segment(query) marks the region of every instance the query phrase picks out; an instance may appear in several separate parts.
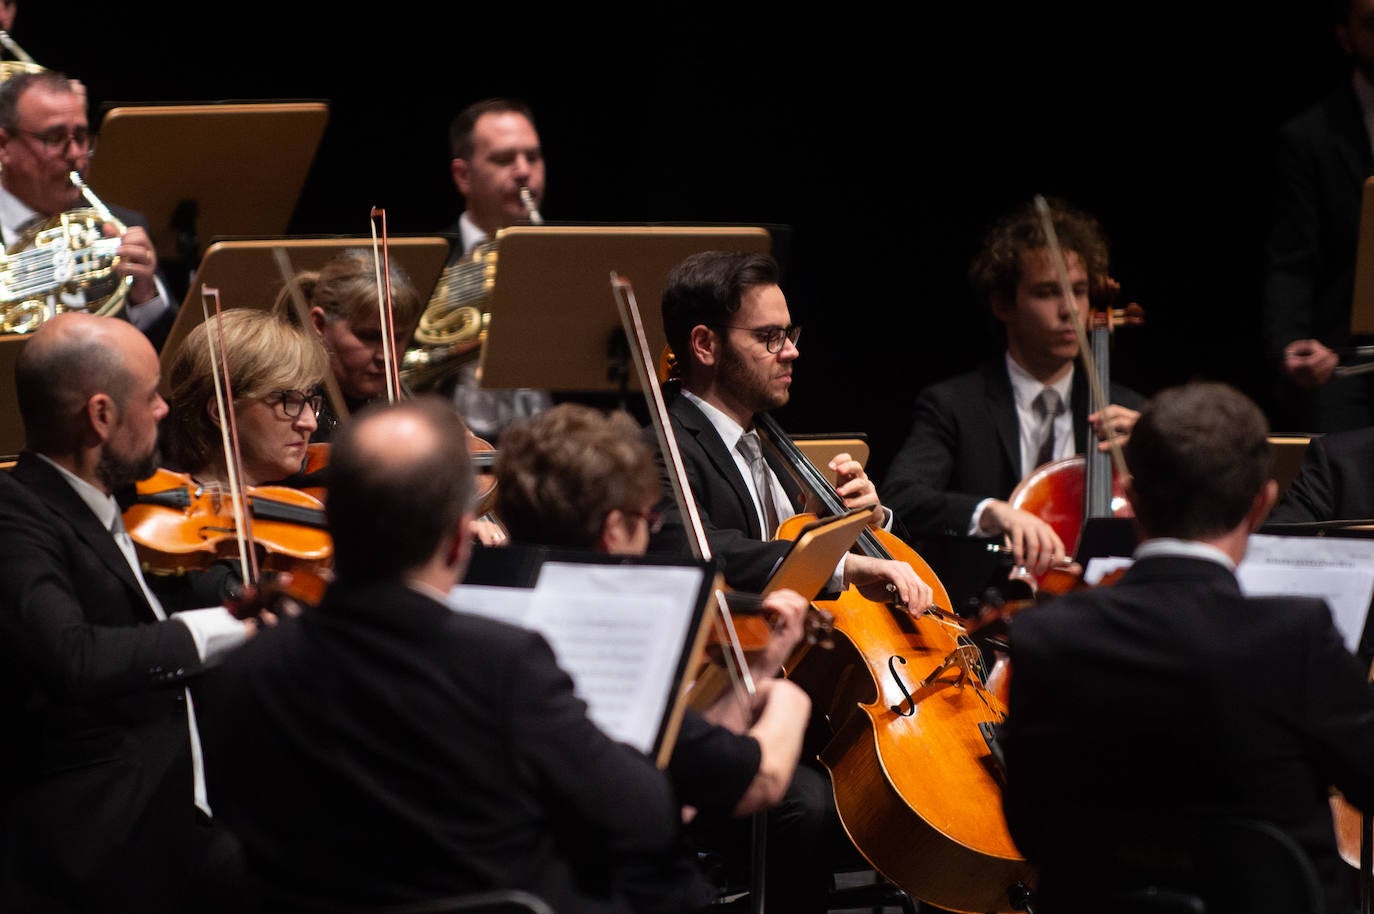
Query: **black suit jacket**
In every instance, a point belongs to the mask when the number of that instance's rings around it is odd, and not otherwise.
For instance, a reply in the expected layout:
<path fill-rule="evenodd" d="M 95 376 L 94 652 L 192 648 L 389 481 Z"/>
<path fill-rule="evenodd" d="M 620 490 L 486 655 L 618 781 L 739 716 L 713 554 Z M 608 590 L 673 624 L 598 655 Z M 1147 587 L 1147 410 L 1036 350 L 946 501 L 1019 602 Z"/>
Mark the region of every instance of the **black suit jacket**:
<path fill-rule="evenodd" d="M 667 779 L 643 754 L 604 735 L 591 721 L 544 638 L 534 632 L 452 609 L 396 582 L 353 589 L 333 585 L 319 608 L 264 632 L 194 685 L 217 816 L 238 833 L 272 911 L 280 898 L 308 897 L 294 912 L 328 904 L 379 905 L 496 888 L 523 888 L 542 896 L 560 914 L 636 910 L 676 911 L 692 907 L 704 898 L 672 899 L 675 888 L 687 895 L 704 887 L 687 879 L 675 884 L 660 872 L 673 866 L 678 814 Z M 655 900 L 643 901 L 644 883 L 623 881 L 627 873 L 645 876 Z"/>
<path fill-rule="evenodd" d="M 976 504 L 985 498 L 1007 499 L 1022 478 L 1018 424 L 1013 393 L 1003 356 L 999 356 L 970 371 L 925 388 L 916 399 L 912 424 L 907 438 L 887 468 L 880 490 L 881 497 L 911 536 L 965 536 Z M 1089 391 L 1081 370 L 1075 372 L 1070 398 L 1075 438 L 1080 453 L 1088 435 Z M 1143 400 L 1137 393 L 1114 383 L 1109 390 L 1110 402 L 1137 410 Z"/>
<path fill-rule="evenodd" d="M 1302 467 L 1270 515 L 1266 523 L 1298 523 L 1335 520 L 1360 520 L 1374 518 L 1374 487 L 1369 478 L 1374 463 L 1374 427 L 1313 437 L 1304 452 Z"/>
<path fill-rule="evenodd" d="M 1263 329 L 1267 354 L 1278 370 L 1285 344 L 1297 339 L 1315 338 L 1334 348 L 1349 344 L 1355 261 L 1364 180 L 1374 172 L 1374 157 L 1357 98 L 1349 80 L 1345 78 L 1332 93 L 1282 126 L 1275 153 L 1275 178 L 1263 293 Z M 1316 392 L 1302 392 L 1285 380 L 1280 380 L 1277 421 L 1298 432 L 1334 431 L 1370 424 L 1371 378 L 1358 377 L 1326 385 Z"/>
<path fill-rule="evenodd" d="M 1366 810 L 1374 800 L 1374 696 L 1361 666 L 1345 648 L 1323 600 L 1307 598 L 1245 598 L 1229 570 L 1206 559 L 1160 556 L 1139 560 L 1118 583 L 1041 603 L 1017 615 L 1010 629 L 1010 701 L 1003 737 L 1007 771 L 1005 806 L 1013 838 L 1029 860 L 1041 864 L 1046 907 L 1060 874 L 1073 881 L 1091 851 L 1131 832 L 1134 822 L 1213 810 L 1271 822 L 1290 832 L 1310 854 L 1337 902 L 1351 875 L 1336 854 L 1327 791 L 1333 784 Z"/>
<path fill-rule="evenodd" d="M 689 487 L 694 498 L 710 550 L 729 587 L 759 593 L 790 546 L 790 541 L 772 539 L 774 531 L 763 534 L 754 502 L 730 451 L 703 412 L 673 386 L 665 390 L 670 421 Z M 650 551 L 691 555 L 691 533 L 677 508 L 669 467 L 655 441 L 654 450 L 658 453 L 665 494 L 661 506 L 665 521 L 662 530 L 651 540 Z M 764 456 L 792 500 L 794 512 L 805 510 L 806 497 L 779 455 L 771 447 L 764 447 Z"/>
<path fill-rule="evenodd" d="M 150 899 L 170 893 L 176 863 L 167 857 L 195 822 L 188 722 L 183 681 L 201 668 L 190 631 L 177 621 L 158 622 L 115 540 L 55 468 L 27 452 L 9 473 L 0 473 L 0 667 L 5 737 L 0 766 L 3 818 L 0 833 L 0 910 L 162 910 Z M 116 861 L 140 860 L 138 868 L 123 870 Z M 173 897 L 163 902 L 176 911 L 186 900 Z"/>

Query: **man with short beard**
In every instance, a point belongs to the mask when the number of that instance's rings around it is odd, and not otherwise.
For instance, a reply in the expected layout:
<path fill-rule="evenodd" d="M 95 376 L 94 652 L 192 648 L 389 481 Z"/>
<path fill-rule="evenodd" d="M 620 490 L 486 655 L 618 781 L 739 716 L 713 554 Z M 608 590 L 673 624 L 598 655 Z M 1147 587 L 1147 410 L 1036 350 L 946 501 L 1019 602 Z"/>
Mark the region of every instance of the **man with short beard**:
<path fill-rule="evenodd" d="M 791 543 L 776 536 L 776 526 L 807 506 L 800 486 L 764 437 L 757 451 L 766 466 L 753 465 L 740 446 L 756 438 L 755 418 L 788 402 L 800 328 L 794 324 L 781 286 L 778 265 L 769 255 L 708 250 L 690 256 L 669 271 L 662 298 L 663 328 L 675 358 L 680 384 L 666 390 L 673 435 L 710 550 L 728 586 L 761 593 Z M 865 867 L 840 825 L 828 776 L 815 765 L 799 765 L 781 805 L 770 816 L 766 862 L 768 906 L 792 914 L 825 914 L 833 871 Z M 922 613 L 932 604 L 932 590 L 906 562 L 850 552 L 839 562 L 823 592 L 838 593 L 853 585 L 868 599 L 905 606 L 910 613 Z M 891 525 L 892 513 L 880 504 L 875 488 L 857 461 L 843 453 L 830 462 L 837 480 L 833 498 L 848 508 L 871 508 L 873 525 Z M 662 532 L 650 541 L 649 552 L 686 552 L 688 532 L 665 474 Z M 814 702 L 811 742 L 825 737 L 824 702 Z M 722 848 L 730 866 L 748 860 L 749 847 Z"/>
<path fill-rule="evenodd" d="M 124 319 L 68 311 L 46 322 L 28 341 L 16 365 L 15 380 L 27 446 L 11 472 L 0 474 L 0 687 L 4 749 L 0 751 L 0 909 L 11 911 L 234 911 L 235 843 L 213 822 L 204 784 L 195 715 L 186 680 L 253 634 L 259 622 L 237 620 L 223 607 L 187 610 L 170 616 L 146 587 L 113 493 L 151 474 L 158 464 L 157 427 L 168 408 L 158 392 L 159 364 L 155 349 L 140 331 Z"/>

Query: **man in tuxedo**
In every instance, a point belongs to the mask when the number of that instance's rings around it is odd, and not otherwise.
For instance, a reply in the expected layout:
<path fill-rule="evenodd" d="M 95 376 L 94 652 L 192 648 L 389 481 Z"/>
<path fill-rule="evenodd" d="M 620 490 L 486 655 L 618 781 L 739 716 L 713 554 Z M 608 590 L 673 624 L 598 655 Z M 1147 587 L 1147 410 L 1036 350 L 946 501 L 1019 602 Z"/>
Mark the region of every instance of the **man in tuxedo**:
<path fill-rule="evenodd" d="M 16 75 L 0 83 L 0 234 L 7 249 L 19 243 L 25 230 L 73 209 L 90 206 L 69 175 L 87 171 L 94 144 L 87 116 L 84 90 L 60 72 L 48 70 Z M 119 313 L 141 330 L 160 348 L 177 310 L 158 272 L 158 258 L 142 214 L 111 206 L 111 212 L 125 227 L 115 253 L 119 261 L 109 282 L 88 289 L 88 298 L 104 298 L 114 291 L 113 283 L 131 278 L 125 306 Z M 113 238 L 118 228 L 106 221 L 102 231 Z M 86 300 L 63 300 L 64 305 L 84 307 Z"/>
<path fill-rule="evenodd" d="M 463 282 L 464 271 L 487 269 L 482 248 L 503 228 L 533 221 L 545 194 L 546 165 L 532 110 L 525 102 L 514 98 L 494 97 L 473 102 L 458 113 L 450 124 L 450 174 L 465 206 L 456 223 L 446 230 L 452 239 L 450 261 L 436 295 L 455 295 L 449 289 L 486 287 L 481 280 L 474 282 L 470 271 Z M 493 389 L 480 386 L 476 373 L 477 363 L 474 358 L 460 366 L 452 392 L 455 402 L 476 436 L 495 441 L 503 427 L 517 418 L 530 416 L 553 404 L 551 392 L 532 388 Z"/>
<path fill-rule="evenodd" d="M 1140 396 L 1114 383 L 1106 393 L 1111 404 L 1101 411 L 1091 408 L 1089 383 L 1077 367 L 1081 339 L 1073 324 L 1086 321 L 1091 291 L 1110 291 L 1107 238 L 1094 218 L 1061 202 L 1051 201 L 1051 218 L 1073 291 L 1073 301 L 1066 300 L 1038 208 L 1027 202 L 991 226 L 970 270 L 975 290 L 1005 332 L 1005 350 L 974 369 L 927 387 L 917 395 L 910 432 L 885 473 L 880 495 L 912 537 L 1003 537 L 1017 562 L 1038 574 L 1065 561 L 1073 544 L 1064 544 L 1051 525 L 1033 513 L 1013 507 L 1008 500 L 1018 483 L 1039 465 L 1079 453 L 1093 428 L 1101 436 L 1109 429 L 1124 440 L 1136 418 Z"/>
<path fill-rule="evenodd" d="M 671 427 L 712 553 L 731 587 L 760 593 L 791 543 L 775 539 L 778 524 L 807 507 L 809 499 L 773 445 L 754 428 L 757 415 L 787 404 L 801 328 L 792 323 L 776 263 L 768 254 L 710 251 L 689 256 L 671 270 L 665 282 L 662 304 L 663 326 L 676 361 L 677 383 L 666 390 Z M 840 561 L 826 590 L 835 593 L 853 585 L 869 598 L 898 603 L 917 613 L 931 604 L 931 588 L 905 563 L 851 552 Z M 832 497 L 847 508 L 872 508 L 874 525 L 891 525 L 891 513 L 879 501 L 875 487 L 858 462 L 841 453 L 829 465 L 838 478 Z M 664 471 L 664 530 L 651 541 L 651 550 L 685 551 L 688 533 Z"/>
<path fill-rule="evenodd" d="M 0 764 L 0 905 L 4 911 L 180 912 L 190 910 L 231 910 L 234 846 L 214 824 L 204 782 L 196 713 L 185 686 L 191 677 L 256 631 L 258 622 L 236 620 L 221 606 L 170 615 L 146 586 L 115 496 L 157 468 L 157 427 L 167 408 L 158 393 L 159 363 L 152 345 L 133 325 L 117 318 L 70 312 L 52 317 L 29 338 L 17 363 L 15 380 L 27 447 L 10 473 L 0 473 L 0 647 L 6 736 Z"/>
<path fill-rule="evenodd" d="M 344 426 L 332 445 L 327 522 L 334 544 L 335 576 L 319 606 L 275 625 L 196 687 L 204 713 L 209 781 L 222 815 L 242 840 L 248 866 L 266 911 L 308 912 L 405 903 L 485 890 L 524 889 L 544 898 L 556 911 L 681 914 L 709 902 L 711 895 L 693 860 L 679 854 L 679 814 L 668 780 L 641 751 L 607 737 L 593 722 L 546 640 L 536 632 L 451 608 L 447 601 L 469 562 L 474 483 L 466 427 L 447 401 L 426 395 L 397 404 L 369 407 Z"/>
<path fill-rule="evenodd" d="M 663 326 L 677 366 L 678 381 L 665 390 L 670 426 L 710 550 L 730 587 L 760 593 L 791 544 L 775 537 L 777 525 L 808 505 L 805 495 L 774 446 L 755 428 L 759 415 L 788 403 L 800 329 L 792 322 L 776 262 L 767 254 L 711 251 L 690 255 L 671 270 L 665 282 L 662 303 Z M 790 912 L 823 912 L 834 871 L 863 867 L 840 825 L 828 776 L 815 763 L 799 765 L 789 791 L 789 823 L 778 823 L 779 831 L 793 831 L 793 846 L 806 848 L 787 866 L 769 864 L 768 904 Z M 819 594 L 804 594 L 809 600 L 855 587 L 868 600 L 905 607 L 912 613 L 924 612 L 932 603 L 932 589 L 906 562 L 853 552 L 843 556 Z M 837 480 L 832 499 L 850 508 L 871 508 L 874 525 L 892 522 L 860 464 L 843 453 L 830 463 Z M 650 551 L 689 552 L 689 532 L 678 509 L 668 466 L 662 468 L 663 529 L 650 542 Z M 823 703 L 814 697 L 805 753 L 812 758 L 830 732 Z M 750 440 L 758 447 L 746 457 Z"/>
<path fill-rule="evenodd" d="M 1266 521 L 1272 524 L 1305 523 L 1343 520 L 1366 521 L 1374 517 L 1374 486 L 1370 485 L 1369 469 L 1374 463 L 1374 426 L 1312 437 L 1304 451 L 1301 467 Z"/>
<path fill-rule="evenodd" d="M 1052 599 L 1019 613 L 1010 628 L 1010 698 L 1002 736 L 1006 767 L 1005 810 L 1016 845 L 1040 870 L 1044 910 L 1101 886 L 1092 882 L 1102 853 L 1147 823 L 1178 822 L 1193 814 L 1229 815 L 1268 822 L 1290 833 L 1309 855 L 1326 884 L 1330 912 L 1350 911 L 1349 872 L 1337 855 L 1327 791 L 1334 786 L 1361 809 L 1374 804 L 1374 695 L 1361 665 L 1346 648 L 1324 600 L 1297 596 L 1246 598 L 1234 577 L 1251 535 L 1263 522 L 1275 499 L 1264 416 L 1252 401 L 1224 384 L 1194 383 L 1163 391 L 1146 403 L 1125 450 L 1132 475 L 1125 488 L 1144 538 L 1120 582 Z"/>
<path fill-rule="evenodd" d="M 1350 63 L 1350 70 L 1319 100 L 1280 126 L 1274 151 L 1271 221 L 1266 245 L 1262 309 L 1265 355 L 1273 368 L 1275 383 L 1274 422 L 1294 433 L 1322 433 L 1351 430 L 1374 424 L 1374 374 L 1335 378 L 1340 348 L 1352 345 L 1351 322 L 1356 257 L 1365 180 L 1374 174 L 1374 143 L 1367 126 L 1374 115 L 1374 0 L 1335 0 L 1329 4 L 1334 37 Z"/>

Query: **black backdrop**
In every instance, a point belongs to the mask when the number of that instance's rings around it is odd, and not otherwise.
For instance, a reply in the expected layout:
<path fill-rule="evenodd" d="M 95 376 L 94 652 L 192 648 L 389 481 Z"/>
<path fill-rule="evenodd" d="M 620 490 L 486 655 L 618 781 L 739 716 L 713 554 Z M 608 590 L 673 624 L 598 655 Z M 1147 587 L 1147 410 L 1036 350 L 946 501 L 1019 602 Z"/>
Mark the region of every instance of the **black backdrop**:
<path fill-rule="evenodd" d="M 465 103 L 493 93 L 522 96 L 536 111 L 550 170 L 543 212 L 550 221 L 667 221 L 790 225 L 785 289 L 795 318 L 806 325 L 792 402 L 779 417 L 791 432 L 867 432 L 878 477 L 904 434 L 917 388 L 968 366 L 988 351 L 989 328 L 968 295 L 964 269 L 991 217 L 1037 193 L 1063 196 L 1100 216 L 1113 240 L 1113 273 L 1146 313 L 1146 325 L 1120 332 L 1111 364 L 1116 377 L 1147 393 L 1194 376 L 1230 381 L 1269 406 L 1258 336 L 1258 289 L 1270 147 L 1277 124 L 1319 95 L 1344 70 L 1318 2 L 1279 0 L 1261 9 L 1202 3 L 1115 4 L 1044 0 L 1040 3 L 821 7 L 663 3 L 620 8 L 579 4 L 541 10 L 528 4 L 375 5 L 364 20 L 335 5 L 249 2 L 205 7 L 166 2 L 69 6 L 22 0 L 13 36 L 38 62 L 84 80 L 94 113 L 107 103 L 305 98 L 329 100 L 331 122 L 290 226 L 292 234 L 367 233 L 367 209 L 384 205 L 392 233 L 433 232 L 450 223 L 461 205 L 447 174 L 446 124 Z"/>

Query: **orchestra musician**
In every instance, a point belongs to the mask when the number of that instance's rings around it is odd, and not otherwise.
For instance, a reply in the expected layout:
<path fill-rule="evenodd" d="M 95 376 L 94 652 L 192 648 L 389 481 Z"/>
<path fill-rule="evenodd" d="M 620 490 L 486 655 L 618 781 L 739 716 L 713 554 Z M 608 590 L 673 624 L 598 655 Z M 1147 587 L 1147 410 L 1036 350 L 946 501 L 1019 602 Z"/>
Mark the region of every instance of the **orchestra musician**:
<path fill-rule="evenodd" d="M 1374 700 L 1363 665 L 1346 648 L 1324 600 L 1301 596 L 1245 597 L 1234 575 L 1251 535 L 1269 514 L 1277 488 L 1271 477 L 1267 421 L 1253 401 L 1224 384 L 1198 382 L 1164 390 L 1147 401 L 1124 449 L 1132 474 L 1125 487 L 1143 536 L 1132 565 L 1117 583 L 1050 598 L 1020 612 L 1009 630 L 1011 664 L 1009 710 L 1001 736 L 1006 766 L 1005 810 L 1016 845 L 1041 870 L 1039 910 L 1102 910 L 1102 853 L 1150 823 L 1163 822 L 1178 835 L 1188 814 L 1231 815 L 1273 823 L 1297 840 L 1324 879 L 1330 912 L 1353 911 L 1348 869 L 1338 855 L 1327 791 L 1336 786 L 1357 808 L 1374 809 Z"/>
<path fill-rule="evenodd" d="M 1007 500 L 1021 479 L 1043 463 L 1077 454 L 1090 425 L 1103 437 L 1109 429 L 1123 441 L 1136 419 L 1140 396 L 1122 385 L 1110 384 L 1110 407 L 1089 415 L 1089 386 L 1077 364 L 1080 339 L 1073 322 L 1086 320 L 1091 284 L 1107 277 L 1108 241 L 1096 219 L 1060 201 L 1050 201 L 1053 224 L 1076 300 L 1066 302 L 1037 208 L 1027 202 L 992 225 L 969 270 L 973 286 L 1005 333 L 1005 350 L 976 368 L 927 387 L 917 395 L 910 432 L 884 475 L 881 495 L 912 537 L 1001 537 L 1010 546 L 1014 562 L 1039 574 L 1068 560 L 1066 545 L 1049 523 L 1033 513 L 1012 506 Z M 1036 399 L 1048 389 L 1054 398 L 1045 419 L 1037 412 Z"/>
<path fill-rule="evenodd" d="M 453 238 L 450 265 L 478 256 L 483 247 L 503 228 L 543 220 L 538 214 L 545 196 L 546 165 L 532 110 L 524 101 L 515 98 L 495 97 L 470 103 L 450 123 L 450 174 L 465 206 L 457 221 L 445 231 Z M 451 394 L 476 436 L 494 441 L 508 422 L 533 414 L 553 404 L 550 392 L 531 388 L 495 389 L 480 386 L 475 359 L 460 367 Z"/>
<path fill-rule="evenodd" d="M 1374 488 L 1369 481 L 1369 467 L 1374 465 L 1374 426 L 1312 437 L 1304 450 L 1301 467 L 1267 519 L 1268 524 L 1308 523 L 1346 520 L 1367 523 L 1374 517 Z"/>
<path fill-rule="evenodd" d="M 15 379 L 27 446 L 11 472 L 0 474 L 0 646 L 3 657 L 5 748 L 0 756 L 0 909 L 12 912 L 167 912 L 235 910 L 236 845 L 213 817 L 204 782 L 197 709 L 187 693 L 187 683 L 258 630 L 258 620 L 236 620 L 222 607 L 184 610 L 160 602 L 150 591 L 122 526 L 114 494 L 150 474 L 158 465 L 157 434 L 167 406 L 158 394 L 159 360 L 151 343 L 130 322 L 69 311 L 47 320 L 28 340 L 16 364 Z"/>
<path fill-rule="evenodd" d="M 85 89 L 58 71 L 44 70 L 14 75 L 0 83 L 0 235 L 7 249 L 19 243 L 26 229 L 84 205 L 80 189 L 70 179 L 71 172 L 84 173 L 89 166 L 94 142 L 87 117 Z M 159 272 L 157 254 L 148 232 L 146 217 L 139 213 L 111 205 L 108 210 L 125 226 L 118 249 L 116 274 L 134 279 L 121 314 L 141 330 L 160 350 L 178 310 Z M 102 229 L 109 237 L 117 233 L 117 226 L 107 222 Z"/>
<path fill-rule="evenodd" d="M 447 399 L 423 394 L 411 400 L 370 406 L 341 428 L 332 448 L 333 485 L 326 509 L 336 551 L 335 578 L 317 609 L 286 619 L 225 662 L 196 691 L 203 709 L 210 786 L 219 810 L 242 840 L 250 873 L 263 901 L 262 913 L 373 909 L 483 890 L 520 888 L 537 894 L 558 911 L 676 914 L 693 910 L 711 898 L 694 860 L 681 855 L 679 815 L 667 777 L 641 751 L 607 737 L 592 721 L 546 640 L 537 632 L 454 609 L 446 602 L 469 561 L 474 486 L 465 426 Z"/>
<path fill-rule="evenodd" d="M 729 587 L 759 593 L 791 544 L 776 537 L 768 521 L 782 522 L 802 509 L 801 489 L 771 445 L 763 446 L 765 488 L 761 492 L 749 463 L 737 447 L 760 414 L 788 403 L 800 329 L 792 323 L 775 260 L 767 254 L 711 251 L 690 255 L 670 271 L 663 290 L 662 317 L 667 341 L 675 357 L 679 381 L 665 386 L 669 421 L 711 553 Z M 786 799 L 796 819 L 790 853 L 770 853 L 765 895 L 780 911 L 823 912 L 835 872 L 853 863 L 857 855 L 839 823 L 828 775 L 815 764 L 799 765 Z M 852 586 L 870 600 L 905 605 L 911 613 L 921 613 L 932 604 L 932 588 L 905 562 L 850 552 L 839 562 L 824 590 L 838 593 Z M 873 485 L 858 462 L 843 453 L 829 466 L 837 475 L 836 494 L 848 508 L 872 508 L 875 522 L 891 524 L 891 512 L 881 505 Z M 690 544 L 665 465 L 662 500 L 664 527 L 650 542 L 650 551 L 686 554 Z"/>
<path fill-rule="evenodd" d="M 629 555 L 643 555 L 659 516 L 660 480 L 652 449 L 640 436 L 637 422 L 625 412 L 606 413 L 584 404 L 564 403 L 509 425 L 501 437 L 496 471 L 498 512 L 515 542 Z M 778 590 L 765 597 L 762 611 L 776 615 L 768 645 L 753 658 L 750 671 L 758 692 L 749 699 L 749 718 L 745 719 L 739 696 L 726 689 L 718 701 L 702 713 L 687 709 L 668 769 L 680 801 L 699 814 L 692 823 L 747 815 L 780 803 L 796 769 L 811 702 L 802 689 L 777 674 L 800 642 L 809 602 L 794 591 Z"/>
<path fill-rule="evenodd" d="M 326 399 L 311 441 L 329 441 L 342 417 L 386 395 L 388 368 L 382 328 L 382 311 L 378 299 L 378 281 L 381 271 L 372 251 L 353 247 L 334 256 L 318 270 L 299 271 L 279 292 L 272 310 L 294 323 L 301 322 L 296 309 L 296 295 L 303 301 L 310 325 L 322 341 L 329 358 L 329 366 L 344 403 L 337 405 Z M 413 335 L 424 304 L 404 267 L 391 261 L 388 275 L 381 278 L 389 280 L 391 317 L 394 332 L 389 351 L 398 359 Z"/>
<path fill-rule="evenodd" d="M 222 517 L 232 518 L 233 485 L 244 491 L 261 485 L 289 485 L 302 471 L 324 398 L 319 389 L 329 366 L 328 357 L 315 334 L 264 310 L 234 307 L 195 326 L 184 338 L 169 367 L 170 412 L 161 432 L 167 470 L 189 476 L 192 484 L 221 494 L 224 503 Z M 243 564 L 237 554 L 228 554 L 204 569 L 169 568 L 149 579 L 161 598 L 196 606 L 219 605 L 243 592 Z M 227 365 L 227 391 L 221 392 L 233 405 L 238 445 L 227 452 L 215 377 L 222 364 Z M 238 459 L 231 474 L 230 460 Z"/>

